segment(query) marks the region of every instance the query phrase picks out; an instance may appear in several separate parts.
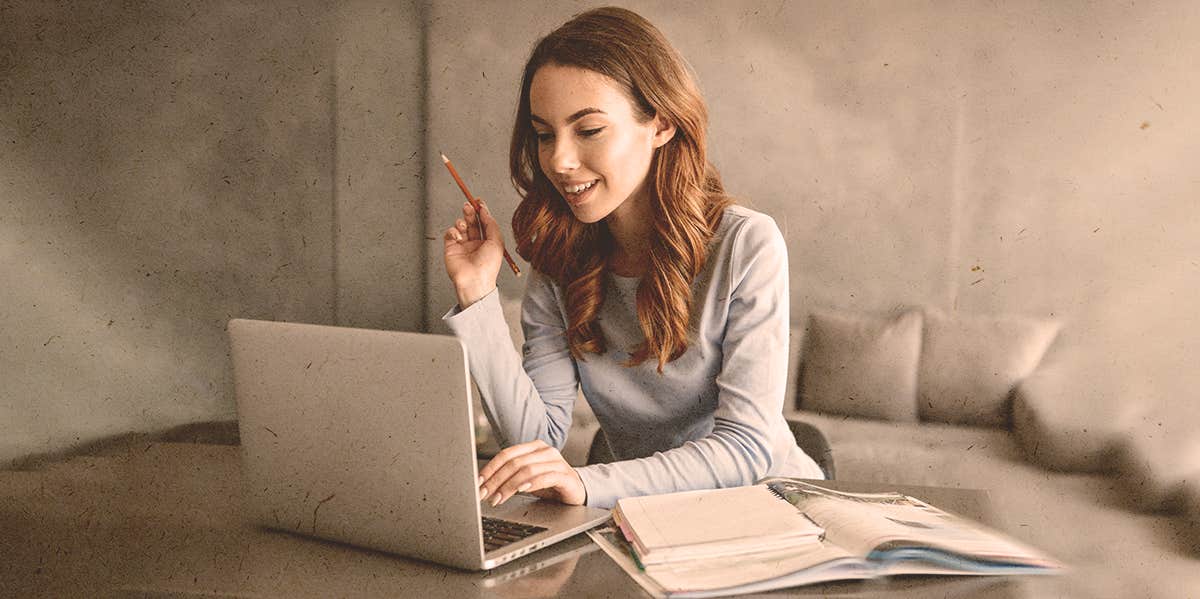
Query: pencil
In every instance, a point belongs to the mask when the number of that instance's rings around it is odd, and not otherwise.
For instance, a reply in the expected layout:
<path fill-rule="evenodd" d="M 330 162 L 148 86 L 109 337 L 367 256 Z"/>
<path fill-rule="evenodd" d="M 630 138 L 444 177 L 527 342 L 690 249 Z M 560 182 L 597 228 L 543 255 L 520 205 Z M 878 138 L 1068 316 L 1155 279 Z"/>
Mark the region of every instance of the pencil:
<path fill-rule="evenodd" d="M 455 181 L 475 210 L 477 215 L 477 222 L 479 229 L 481 239 L 486 239 L 480 215 L 481 207 L 479 201 L 471 194 L 449 159 L 444 153 L 440 153 L 443 161 Z M 503 256 L 515 276 L 521 277 L 521 271 L 506 249 L 502 245 Z"/>

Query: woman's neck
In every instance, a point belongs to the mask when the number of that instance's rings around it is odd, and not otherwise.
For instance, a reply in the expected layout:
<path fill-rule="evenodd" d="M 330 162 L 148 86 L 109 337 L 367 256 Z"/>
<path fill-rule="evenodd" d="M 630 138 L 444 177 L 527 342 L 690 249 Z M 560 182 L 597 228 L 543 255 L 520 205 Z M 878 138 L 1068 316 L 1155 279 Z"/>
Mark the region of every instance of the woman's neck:
<path fill-rule="evenodd" d="M 620 205 L 605 221 L 614 239 L 616 247 L 613 255 L 610 259 L 610 267 L 615 274 L 627 277 L 639 277 L 643 275 L 648 265 L 650 248 L 650 239 L 655 225 L 648 199 L 644 196 L 632 196 Z"/>

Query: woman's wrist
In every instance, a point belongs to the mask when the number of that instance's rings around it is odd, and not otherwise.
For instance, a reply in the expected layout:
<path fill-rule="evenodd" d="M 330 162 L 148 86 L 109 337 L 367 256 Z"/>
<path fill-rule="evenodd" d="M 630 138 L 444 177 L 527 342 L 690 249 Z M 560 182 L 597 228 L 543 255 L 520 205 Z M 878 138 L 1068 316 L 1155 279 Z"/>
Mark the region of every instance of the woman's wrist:
<path fill-rule="evenodd" d="M 490 293 L 495 287 L 494 282 L 491 286 L 483 285 L 456 285 L 455 290 L 460 310 L 464 310 Z"/>
<path fill-rule="evenodd" d="M 578 480 L 583 491 L 583 499 L 580 505 L 587 505 L 587 486 L 579 472 L 579 467 L 573 467 L 572 470 Z"/>

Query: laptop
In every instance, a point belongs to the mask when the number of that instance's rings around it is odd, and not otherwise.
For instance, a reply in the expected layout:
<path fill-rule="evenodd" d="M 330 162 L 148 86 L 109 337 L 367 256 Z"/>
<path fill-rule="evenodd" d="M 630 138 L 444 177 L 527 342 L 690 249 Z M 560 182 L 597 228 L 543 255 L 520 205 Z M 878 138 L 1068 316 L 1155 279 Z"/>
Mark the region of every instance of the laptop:
<path fill-rule="evenodd" d="M 584 506 L 569 506 L 519 493 L 497 508 L 478 500 L 474 424 L 466 347 L 452 336 L 240 319 L 232 319 L 228 325 L 241 444 L 246 514 L 267 527 L 369 548 L 470 570 L 488 570 L 607 521 L 610 512 Z"/>

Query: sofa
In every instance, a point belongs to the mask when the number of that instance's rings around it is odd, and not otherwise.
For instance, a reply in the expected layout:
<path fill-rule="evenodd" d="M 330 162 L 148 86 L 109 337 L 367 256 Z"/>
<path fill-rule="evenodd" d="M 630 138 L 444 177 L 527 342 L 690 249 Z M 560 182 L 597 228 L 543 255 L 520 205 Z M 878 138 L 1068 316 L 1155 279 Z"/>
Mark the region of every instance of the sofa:
<path fill-rule="evenodd" d="M 1163 433 L 1168 429 L 1146 418 L 1128 398 L 1140 392 L 1129 379 L 1102 361 L 1060 321 L 1015 315 L 948 314 L 919 306 L 901 307 L 885 312 L 867 313 L 817 308 L 797 319 L 791 333 L 787 417 L 795 432 L 816 430 L 822 438 L 810 446 L 828 446 L 835 474 L 839 480 L 980 489 L 988 491 L 994 526 L 1062 560 L 1069 568 L 1064 575 L 1037 581 L 1029 595 L 1056 597 L 1200 597 L 1200 446 L 1193 435 Z M 578 400 L 564 456 L 575 465 L 603 459 L 592 446 L 598 427 L 584 399 Z M 519 300 L 508 299 L 503 303 L 516 345 L 520 345 Z M 496 448 L 483 442 L 480 453 L 487 455 Z"/>
<path fill-rule="evenodd" d="M 1099 352 L 1052 320 L 1008 315 L 963 315 L 918 308 L 877 315 L 815 310 L 792 332 L 792 392 L 797 404 L 787 417 L 813 425 L 828 438 L 839 479 L 987 489 L 1000 528 L 1066 562 L 1070 572 L 1038 590 L 1052 596 L 1091 597 L 1180 597 L 1200 595 L 1200 457 L 1195 436 L 1147 418 L 1138 408 L 1136 380 L 1098 358 Z M 872 368 L 890 373 L 893 381 L 912 381 L 914 391 L 898 402 L 895 394 L 872 399 L 893 404 L 865 408 L 830 394 L 848 390 L 871 393 Z M 841 366 L 855 371 L 842 379 L 829 369 Z M 897 361 L 896 354 L 915 344 L 919 350 Z"/>

